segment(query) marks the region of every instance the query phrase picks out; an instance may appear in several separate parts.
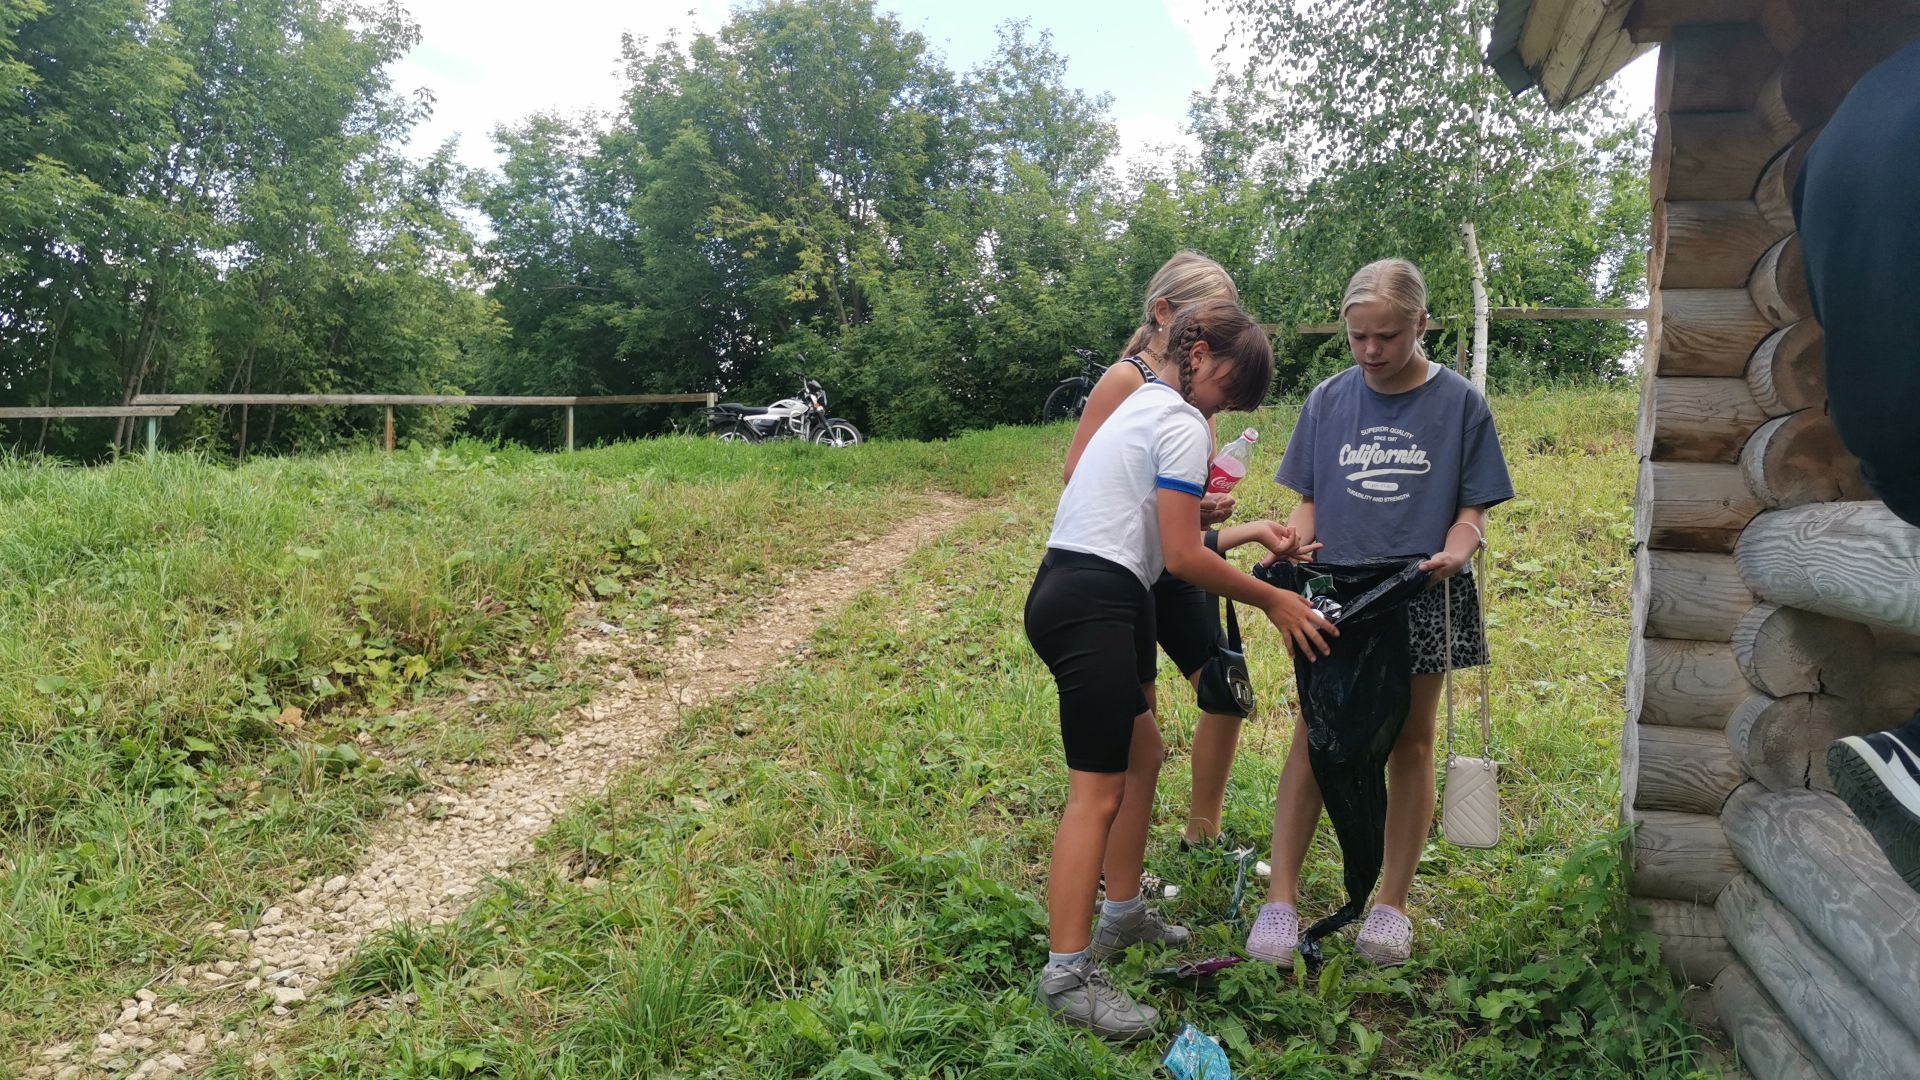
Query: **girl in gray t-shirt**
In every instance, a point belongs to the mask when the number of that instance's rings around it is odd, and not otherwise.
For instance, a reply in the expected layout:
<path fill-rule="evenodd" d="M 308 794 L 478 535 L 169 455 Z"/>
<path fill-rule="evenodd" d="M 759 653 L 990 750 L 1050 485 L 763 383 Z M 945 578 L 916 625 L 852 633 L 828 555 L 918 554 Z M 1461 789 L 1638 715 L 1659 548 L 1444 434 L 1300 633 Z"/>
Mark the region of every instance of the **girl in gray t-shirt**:
<path fill-rule="evenodd" d="M 1318 385 L 1308 396 L 1275 480 L 1303 496 L 1288 522 L 1303 543 L 1320 542 L 1320 560 L 1332 564 L 1426 555 L 1422 565 L 1436 584 L 1452 578 L 1453 668 L 1487 663 L 1469 561 L 1483 537 L 1485 510 L 1515 495 L 1488 404 L 1466 379 L 1428 360 L 1419 342 L 1428 325 L 1426 286 L 1416 266 L 1401 259 L 1364 266 L 1349 283 L 1341 310 L 1356 365 Z M 1446 658 L 1443 592 L 1433 588 L 1409 604 L 1414 659 L 1411 710 L 1388 763 L 1388 800 L 1383 874 L 1376 901 L 1356 941 L 1357 951 L 1377 963 L 1398 964 L 1409 958 L 1412 937 L 1406 897 L 1435 809 L 1434 730 Z M 1248 953 L 1290 967 L 1299 936 L 1297 881 L 1322 805 L 1308 765 L 1305 726 L 1298 724 L 1277 792 L 1272 876 L 1268 896 L 1247 943 Z"/>

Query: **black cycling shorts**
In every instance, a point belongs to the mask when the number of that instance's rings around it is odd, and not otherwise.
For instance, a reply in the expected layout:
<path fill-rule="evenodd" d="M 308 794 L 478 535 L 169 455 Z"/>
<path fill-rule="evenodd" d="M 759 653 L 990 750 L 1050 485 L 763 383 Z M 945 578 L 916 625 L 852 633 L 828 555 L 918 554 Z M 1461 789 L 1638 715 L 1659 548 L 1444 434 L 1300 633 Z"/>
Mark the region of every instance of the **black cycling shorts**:
<path fill-rule="evenodd" d="M 1163 573 L 1152 589 L 1155 620 L 1155 634 L 1160 646 L 1173 661 L 1183 677 L 1189 678 L 1204 665 L 1213 654 L 1221 637 L 1217 599 L 1202 589 L 1168 573 Z M 1143 683 L 1154 681 L 1156 672 L 1147 668 L 1140 677 Z"/>
<path fill-rule="evenodd" d="M 1156 663 L 1152 595 L 1131 571 L 1104 558 L 1049 548 L 1027 597 L 1024 619 L 1029 642 L 1057 680 L 1062 738 L 1069 769 L 1108 773 L 1126 772 L 1135 718 L 1149 710 L 1141 682 L 1150 680 Z"/>

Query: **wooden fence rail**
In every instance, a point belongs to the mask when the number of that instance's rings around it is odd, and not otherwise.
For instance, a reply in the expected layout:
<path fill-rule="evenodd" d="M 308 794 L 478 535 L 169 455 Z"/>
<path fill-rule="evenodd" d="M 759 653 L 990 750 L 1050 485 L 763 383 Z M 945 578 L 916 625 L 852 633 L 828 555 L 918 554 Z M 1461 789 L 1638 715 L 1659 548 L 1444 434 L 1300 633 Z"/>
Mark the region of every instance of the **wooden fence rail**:
<path fill-rule="evenodd" d="M 565 450 L 575 450 L 574 407 L 579 406 L 608 406 L 646 404 L 703 404 L 711 408 L 718 403 L 718 393 L 684 394 L 566 395 L 526 396 L 478 395 L 284 394 L 145 394 L 134 398 L 134 407 L 165 407 L 174 410 L 187 406 L 288 406 L 292 407 L 353 406 L 383 407 L 385 411 L 385 450 L 390 453 L 395 449 L 394 407 L 412 406 L 438 407 L 451 406 L 488 407 L 562 407 Z M 154 420 L 149 419 L 149 446 L 155 438 Z"/>
<path fill-rule="evenodd" d="M 157 450 L 157 422 L 159 418 L 174 415 L 180 407 L 176 405 L 140 404 L 124 406 L 56 406 L 0 407 L 0 420 L 15 419 L 118 418 L 146 418 L 146 452 L 150 458 Z"/>

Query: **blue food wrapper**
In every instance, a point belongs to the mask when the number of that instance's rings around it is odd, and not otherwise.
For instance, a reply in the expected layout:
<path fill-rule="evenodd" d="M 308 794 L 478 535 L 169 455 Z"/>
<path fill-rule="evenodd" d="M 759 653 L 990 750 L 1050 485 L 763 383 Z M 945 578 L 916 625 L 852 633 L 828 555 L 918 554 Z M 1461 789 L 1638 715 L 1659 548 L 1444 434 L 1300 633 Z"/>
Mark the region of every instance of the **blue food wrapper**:
<path fill-rule="evenodd" d="M 1189 1023 L 1183 1026 L 1163 1059 L 1163 1064 L 1176 1080 L 1232 1080 L 1232 1072 L 1228 1057 L 1222 1047 Z"/>

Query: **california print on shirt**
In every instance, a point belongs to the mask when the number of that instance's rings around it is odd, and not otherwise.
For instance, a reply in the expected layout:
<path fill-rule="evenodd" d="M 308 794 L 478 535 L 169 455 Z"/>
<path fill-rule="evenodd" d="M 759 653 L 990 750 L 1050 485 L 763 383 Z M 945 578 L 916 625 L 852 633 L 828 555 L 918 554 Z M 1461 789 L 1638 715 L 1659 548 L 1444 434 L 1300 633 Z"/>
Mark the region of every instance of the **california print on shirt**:
<path fill-rule="evenodd" d="M 1408 478 L 1423 476 L 1432 470 L 1427 451 L 1419 446 L 1413 433 L 1394 427 L 1382 425 L 1363 429 L 1359 434 L 1359 445 L 1342 444 L 1337 463 L 1344 469 L 1352 469 L 1345 476 L 1350 496 L 1382 504 L 1398 502 L 1411 497 Z"/>

